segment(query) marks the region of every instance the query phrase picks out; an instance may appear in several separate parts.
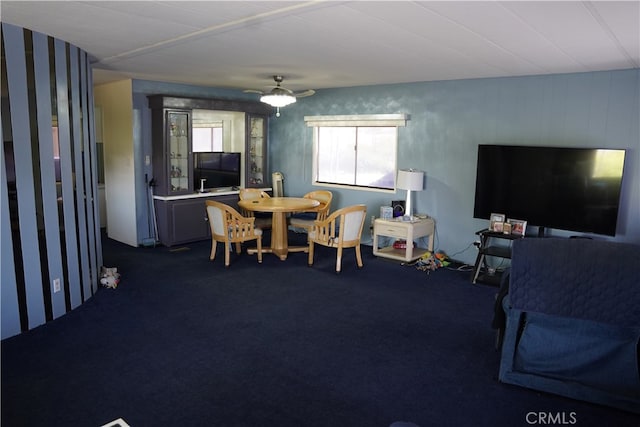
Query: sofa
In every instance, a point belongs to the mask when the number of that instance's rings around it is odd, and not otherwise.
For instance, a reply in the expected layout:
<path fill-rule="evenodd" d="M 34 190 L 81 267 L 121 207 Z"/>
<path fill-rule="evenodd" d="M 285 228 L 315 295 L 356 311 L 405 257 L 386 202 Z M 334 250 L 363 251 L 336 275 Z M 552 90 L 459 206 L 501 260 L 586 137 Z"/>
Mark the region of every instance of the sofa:
<path fill-rule="evenodd" d="M 499 378 L 501 382 L 640 413 L 640 245 L 578 238 L 523 238 L 513 242 L 511 263 L 505 288 L 497 303 L 504 311 L 504 328 L 501 340 L 501 355 Z"/>

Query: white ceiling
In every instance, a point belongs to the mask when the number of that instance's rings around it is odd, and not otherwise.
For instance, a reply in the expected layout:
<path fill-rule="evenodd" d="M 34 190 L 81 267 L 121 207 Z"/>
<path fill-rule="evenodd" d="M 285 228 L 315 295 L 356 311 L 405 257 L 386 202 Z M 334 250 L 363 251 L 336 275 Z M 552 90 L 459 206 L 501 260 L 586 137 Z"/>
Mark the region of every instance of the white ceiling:
<path fill-rule="evenodd" d="M 272 75 L 281 74 L 285 76 L 284 86 L 294 90 L 317 89 L 393 83 L 640 68 L 640 1 L 443 1 L 138 1 L 2 1 L 0 12 L 2 21 L 54 36 L 81 48 L 94 57 L 95 83 L 127 78 L 187 83 L 214 87 L 267 89 L 273 85 Z"/>

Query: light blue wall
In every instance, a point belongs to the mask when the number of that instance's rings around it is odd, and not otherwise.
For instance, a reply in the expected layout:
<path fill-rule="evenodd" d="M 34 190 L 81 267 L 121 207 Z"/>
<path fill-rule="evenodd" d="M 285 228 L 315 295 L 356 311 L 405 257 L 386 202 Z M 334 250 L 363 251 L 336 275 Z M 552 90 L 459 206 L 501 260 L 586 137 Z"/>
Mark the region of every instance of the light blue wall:
<path fill-rule="evenodd" d="M 414 211 L 426 213 L 435 218 L 437 226 L 436 247 L 460 260 L 470 263 L 474 261 L 476 252 L 470 245 L 476 238 L 474 233 L 487 226 L 487 221 L 473 218 L 477 145 L 490 143 L 501 144 L 619 148 L 628 148 L 618 229 L 616 240 L 640 243 L 640 152 L 639 109 L 640 69 L 620 71 L 507 78 L 447 81 L 322 90 L 281 110 L 281 117 L 270 121 L 270 162 L 272 171 L 281 171 L 285 177 L 285 195 L 300 195 L 317 188 L 311 186 L 312 150 L 312 129 L 306 127 L 303 118 L 308 115 L 407 113 L 412 117 L 406 128 L 399 128 L 398 168 L 416 168 L 426 171 L 426 189 L 415 194 Z M 364 191 L 333 189 L 336 208 L 357 203 L 367 203 L 369 214 L 379 216 L 379 206 L 404 197 L 404 190 L 394 195 Z M 554 229 L 553 234 L 566 235 Z"/>
<path fill-rule="evenodd" d="M 399 168 L 420 168 L 427 174 L 425 190 L 414 195 L 415 211 L 427 213 L 436 219 L 437 226 L 436 247 L 464 262 L 473 263 L 476 253 L 471 244 L 476 238 L 474 233 L 487 226 L 487 221 L 473 218 L 477 146 L 484 143 L 613 148 L 627 148 L 626 169 L 616 240 L 640 243 L 640 133 L 638 121 L 640 114 L 640 69 L 618 71 L 522 77 L 431 82 L 321 90 L 314 95 L 282 109 L 280 118 L 270 117 L 270 171 L 282 171 L 285 177 L 284 187 L 286 195 L 301 195 L 318 187 L 311 186 L 312 130 L 305 125 L 303 118 L 308 115 L 407 113 L 411 116 L 407 126 L 399 130 Z M 134 113 L 140 119 L 140 127 L 135 129 L 137 177 L 140 242 L 146 235 L 147 227 L 145 173 L 152 177 L 151 167 L 144 166 L 145 155 L 151 155 L 150 124 L 146 96 L 152 94 L 256 100 L 256 96 L 241 91 L 135 80 L 133 84 Z M 332 188 L 336 208 L 357 203 L 367 204 L 370 215 L 378 216 L 380 206 L 405 197 L 404 191 L 393 194 Z M 569 235 L 553 229 L 552 235 Z"/>

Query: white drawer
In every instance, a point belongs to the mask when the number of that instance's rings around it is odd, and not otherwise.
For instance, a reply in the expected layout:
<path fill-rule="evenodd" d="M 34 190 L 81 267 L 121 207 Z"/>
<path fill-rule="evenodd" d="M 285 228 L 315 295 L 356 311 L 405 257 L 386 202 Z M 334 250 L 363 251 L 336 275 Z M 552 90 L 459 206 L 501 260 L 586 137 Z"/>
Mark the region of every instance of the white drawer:
<path fill-rule="evenodd" d="M 408 235 L 408 231 L 406 227 L 390 225 L 378 225 L 376 224 L 374 232 L 378 235 L 385 236 L 400 238 L 406 238 Z"/>

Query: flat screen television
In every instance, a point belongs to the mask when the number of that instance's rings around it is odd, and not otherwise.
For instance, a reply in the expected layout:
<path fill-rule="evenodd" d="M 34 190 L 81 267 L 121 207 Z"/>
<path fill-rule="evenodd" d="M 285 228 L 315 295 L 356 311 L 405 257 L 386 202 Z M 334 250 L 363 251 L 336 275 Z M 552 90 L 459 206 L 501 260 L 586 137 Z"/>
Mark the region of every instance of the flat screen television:
<path fill-rule="evenodd" d="M 616 231 L 625 155 L 625 149 L 568 148 L 501 145 L 479 145 L 478 151 L 474 211 L 474 218 L 488 219 L 492 213 L 504 214 L 509 218 L 524 220 L 530 225 L 539 226 L 542 234 L 546 228 L 615 236 Z"/>
<path fill-rule="evenodd" d="M 205 179 L 204 188 L 209 189 L 213 188 L 234 187 L 240 186 L 241 182 L 241 153 L 223 152 L 198 152 L 194 154 L 194 188 L 198 190 L 201 186 L 201 179 Z"/>

